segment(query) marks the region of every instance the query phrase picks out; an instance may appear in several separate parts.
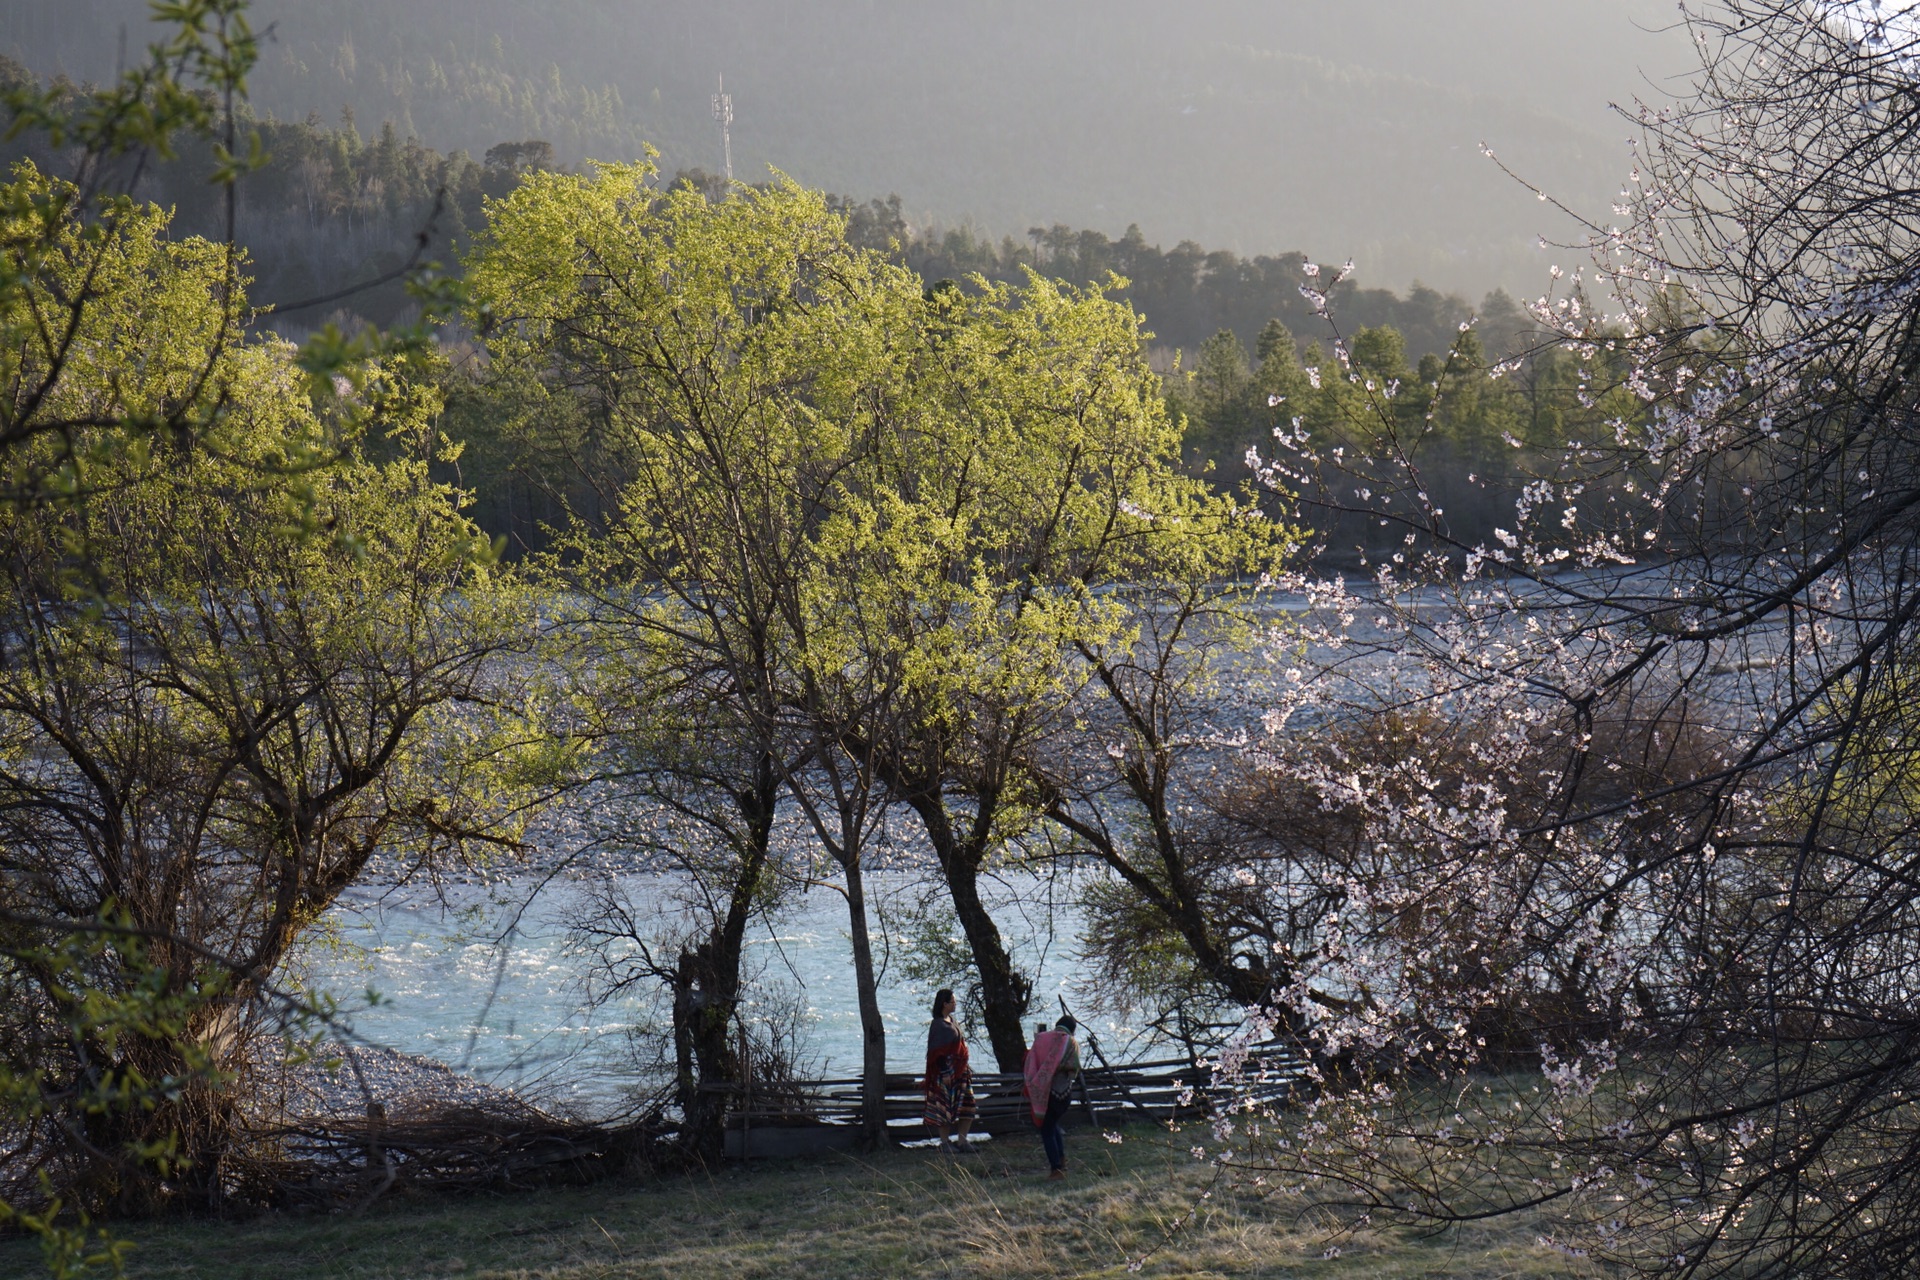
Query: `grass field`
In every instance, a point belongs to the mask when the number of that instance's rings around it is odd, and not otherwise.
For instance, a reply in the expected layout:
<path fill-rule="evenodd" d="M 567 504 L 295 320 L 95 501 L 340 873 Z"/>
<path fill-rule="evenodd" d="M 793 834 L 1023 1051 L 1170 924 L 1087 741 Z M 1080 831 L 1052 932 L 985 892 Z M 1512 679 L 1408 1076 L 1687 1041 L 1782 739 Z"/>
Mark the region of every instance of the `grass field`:
<path fill-rule="evenodd" d="M 412 1280 L 417 1277 L 468 1277 L 495 1280 L 752 1280 L 759 1277 L 1125 1277 L 1129 1261 L 1154 1249 L 1143 1274 L 1164 1278 L 1237 1277 L 1530 1280 L 1603 1274 L 1536 1246 L 1536 1224 L 1514 1221 L 1437 1238 L 1382 1232 L 1340 1239 L 1338 1257 L 1325 1257 L 1329 1242 L 1293 1201 L 1251 1198 L 1221 1187 L 1203 1203 L 1208 1176 L 1177 1136 L 1136 1128 L 1116 1147 L 1083 1130 L 1070 1136 L 1071 1177 L 1048 1183 L 1038 1142 L 1017 1137 L 984 1144 L 980 1155 L 954 1158 L 921 1149 L 727 1168 L 703 1177 L 624 1181 L 585 1189 L 450 1199 L 387 1199 L 359 1218 L 274 1216 L 238 1224 L 195 1223 L 133 1228 L 132 1275 L 144 1280 Z M 0 1277 L 40 1275 L 36 1249 L 15 1240 L 0 1244 Z M 1191 1225 L 1168 1240 L 1167 1226 L 1198 1208 Z"/>

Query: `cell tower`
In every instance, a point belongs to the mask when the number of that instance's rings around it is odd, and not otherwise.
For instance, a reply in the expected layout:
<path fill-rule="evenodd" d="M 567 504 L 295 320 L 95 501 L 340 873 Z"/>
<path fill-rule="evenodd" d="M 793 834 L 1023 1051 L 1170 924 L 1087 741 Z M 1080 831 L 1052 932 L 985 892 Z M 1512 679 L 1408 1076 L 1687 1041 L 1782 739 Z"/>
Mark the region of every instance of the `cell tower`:
<path fill-rule="evenodd" d="M 730 127 L 734 119 L 734 114 L 731 96 L 724 91 L 724 76 L 719 78 L 719 91 L 712 98 L 712 107 L 714 119 L 720 124 L 723 146 L 724 177 L 730 184 L 733 178 L 731 156 Z"/>

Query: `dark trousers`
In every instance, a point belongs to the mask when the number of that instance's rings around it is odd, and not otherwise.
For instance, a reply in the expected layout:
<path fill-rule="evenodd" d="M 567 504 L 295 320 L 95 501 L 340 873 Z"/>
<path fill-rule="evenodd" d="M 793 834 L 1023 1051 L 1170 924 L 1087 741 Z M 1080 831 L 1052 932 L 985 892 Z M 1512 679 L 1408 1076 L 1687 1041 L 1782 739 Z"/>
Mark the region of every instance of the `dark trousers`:
<path fill-rule="evenodd" d="M 1050 1095 L 1049 1100 L 1040 1129 L 1040 1134 L 1051 1169 L 1064 1169 L 1065 1150 L 1063 1122 L 1071 1101 L 1070 1096 Z"/>

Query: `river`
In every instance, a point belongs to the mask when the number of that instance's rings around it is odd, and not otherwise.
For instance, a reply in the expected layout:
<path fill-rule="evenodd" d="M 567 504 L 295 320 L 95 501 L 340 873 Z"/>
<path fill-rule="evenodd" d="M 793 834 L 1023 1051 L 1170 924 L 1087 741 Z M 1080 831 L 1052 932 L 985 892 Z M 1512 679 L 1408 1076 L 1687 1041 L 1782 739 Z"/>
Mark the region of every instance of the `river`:
<path fill-rule="evenodd" d="M 488 1081 L 547 1100 L 603 1110 L 660 1077 L 636 1051 L 634 1032 L 657 1010 L 640 997 L 591 1006 L 584 997 L 585 962 L 567 949 L 569 928 L 588 892 L 584 881 L 526 874 L 490 886 L 456 885 L 435 890 L 357 885 L 338 901 L 293 969 L 310 985 L 340 998 L 354 1033 L 372 1043 L 440 1060 Z M 831 890 L 816 889 L 754 925 L 747 950 L 746 972 L 756 997 L 748 1017 L 780 1019 L 797 1008 L 803 1076 L 853 1076 L 860 1070 L 860 1040 L 844 902 Z M 1053 1019 L 1064 996 L 1116 1058 L 1156 1049 L 1145 1029 L 1093 1012 L 1076 947 L 1081 922 L 1066 885 L 1049 886 L 1029 876 L 1002 884 L 989 903 L 1018 964 L 1035 979 L 1034 1018 Z M 879 995 L 887 1025 L 890 1070 L 918 1072 L 932 986 L 908 978 L 894 960 L 904 939 L 889 935 L 880 912 L 871 922 L 883 971 Z M 1268 701 L 1274 668 L 1258 651 L 1235 662 L 1219 707 L 1222 725 L 1254 727 Z M 870 894 L 883 905 L 930 882 L 927 873 L 870 871 Z M 646 873 L 613 871 L 644 914 L 665 897 L 666 883 Z M 1267 601 L 1270 616 L 1299 615 L 1309 606 L 1297 595 Z M 1448 607 L 1445 594 L 1429 591 L 1408 602 L 1422 612 Z M 1363 643 L 1379 636 L 1363 617 L 1350 634 Z M 943 982 L 964 990 L 966 974 L 954 973 Z"/>
<path fill-rule="evenodd" d="M 493 886 L 455 885 L 436 891 L 356 887 L 336 904 L 295 967 L 307 983 L 338 998 L 354 1033 L 369 1042 L 435 1059 L 538 1099 L 599 1110 L 617 1106 L 652 1077 L 631 1033 L 656 1011 L 644 998 L 620 999 L 593 1008 L 585 998 L 583 960 L 568 950 L 569 927 L 589 895 L 582 882 L 518 877 Z M 844 901 L 833 891 L 816 889 L 751 929 L 745 965 L 756 992 L 748 1017 L 798 1015 L 803 1073 L 818 1077 L 853 1076 L 860 1070 L 860 1035 Z M 1046 903 L 1040 881 L 1024 878 L 1001 884 L 991 900 L 996 920 L 1025 971 L 1035 976 L 1035 1015 L 1052 1022 L 1062 996 L 1083 1016 L 1110 1054 L 1141 1048 L 1144 1033 L 1120 1019 L 1089 1013 L 1075 943 L 1080 918 L 1069 902 Z M 887 1025 L 889 1069 L 920 1071 L 933 985 L 903 975 L 899 938 L 875 921 L 876 956 L 884 965 L 879 997 Z M 909 896 L 926 878 L 897 871 L 870 873 L 870 893 L 884 903 Z M 621 876 L 622 886 L 639 905 L 659 902 L 667 886 L 654 875 Z M 976 1041 L 981 1067 L 992 1069 L 991 1055 Z M 945 983 L 963 989 L 965 974 L 954 974 Z"/>

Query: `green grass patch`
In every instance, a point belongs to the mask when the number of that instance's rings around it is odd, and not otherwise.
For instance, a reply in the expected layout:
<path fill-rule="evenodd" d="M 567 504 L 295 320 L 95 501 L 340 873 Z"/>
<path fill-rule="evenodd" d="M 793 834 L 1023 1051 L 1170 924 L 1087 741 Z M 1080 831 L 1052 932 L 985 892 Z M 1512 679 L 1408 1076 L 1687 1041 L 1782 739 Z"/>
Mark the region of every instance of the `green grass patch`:
<path fill-rule="evenodd" d="M 585 1189 L 456 1198 L 388 1199 L 359 1217 L 270 1216 L 243 1223 L 182 1223 L 129 1227 L 137 1280 L 416 1280 L 432 1276 L 496 1280 L 740 1280 L 796 1276 L 833 1280 L 873 1277 L 1121 1277 L 1130 1260 L 1155 1249 L 1143 1273 L 1166 1280 L 1211 1277 L 1314 1277 L 1320 1280 L 1526 1280 L 1606 1274 L 1536 1246 L 1539 1224 L 1517 1219 L 1434 1237 L 1379 1230 L 1340 1239 L 1338 1257 L 1322 1257 L 1330 1242 L 1298 1200 L 1250 1195 L 1220 1186 L 1203 1202 L 1211 1177 L 1178 1136 L 1135 1128 L 1119 1146 L 1080 1130 L 1070 1137 L 1070 1178 L 1049 1183 L 1038 1142 L 1019 1135 L 986 1144 L 976 1157 L 948 1157 L 922 1150 L 727 1167 L 706 1176 L 622 1181 Z M 37 1251 L 26 1241 L 0 1243 L 0 1276 L 37 1274 Z M 1169 1225 L 1191 1214 L 1191 1223 L 1168 1240 Z"/>

